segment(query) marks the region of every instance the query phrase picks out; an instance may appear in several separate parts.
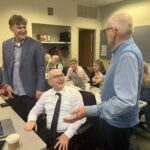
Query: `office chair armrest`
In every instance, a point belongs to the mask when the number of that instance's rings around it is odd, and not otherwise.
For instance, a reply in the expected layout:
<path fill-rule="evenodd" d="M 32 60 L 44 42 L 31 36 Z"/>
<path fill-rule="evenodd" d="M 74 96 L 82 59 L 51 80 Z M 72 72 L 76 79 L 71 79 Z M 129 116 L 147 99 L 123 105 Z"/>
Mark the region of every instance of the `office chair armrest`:
<path fill-rule="evenodd" d="M 46 115 L 47 114 L 43 113 L 39 115 L 36 123 L 37 123 L 37 130 L 42 129 L 44 126 L 45 128 L 47 123 L 46 119 Z"/>
<path fill-rule="evenodd" d="M 95 122 L 93 121 L 88 121 L 86 122 L 77 130 L 77 134 L 82 134 L 83 133 L 95 124 Z"/>

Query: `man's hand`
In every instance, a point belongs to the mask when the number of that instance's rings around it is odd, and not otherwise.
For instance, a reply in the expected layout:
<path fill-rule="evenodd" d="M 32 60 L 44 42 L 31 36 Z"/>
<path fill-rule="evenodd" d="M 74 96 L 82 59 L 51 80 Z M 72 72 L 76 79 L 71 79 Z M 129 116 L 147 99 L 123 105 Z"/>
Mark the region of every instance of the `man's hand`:
<path fill-rule="evenodd" d="M 11 94 L 13 94 L 13 90 L 11 86 L 9 85 L 6 86 L 6 91 L 7 91 L 10 98 L 13 99 L 14 99 L 13 95 Z"/>
<path fill-rule="evenodd" d="M 36 93 L 36 97 L 38 100 L 43 93 L 43 91 L 41 91 L 37 90 Z"/>
<path fill-rule="evenodd" d="M 61 136 L 57 138 L 58 142 L 56 144 L 54 148 L 55 150 L 56 148 L 59 150 L 68 150 L 68 148 L 69 138 L 64 134 L 61 135 Z M 57 148 L 57 147 L 58 147 L 59 148 Z"/>
<path fill-rule="evenodd" d="M 37 125 L 35 121 L 31 120 L 33 121 L 28 121 L 25 125 L 24 127 L 25 131 L 29 132 L 30 131 L 34 129 L 35 127 L 35 131 L 37 129 Z"/>
<path fill-rule="evenodd" d="M 81 107 L 76 109 L 71 113 L 71 116 L 64 118 L 64 122 L 72 123 L 85 117 L 86 115 L 86 110 L 84 106 Z"/>

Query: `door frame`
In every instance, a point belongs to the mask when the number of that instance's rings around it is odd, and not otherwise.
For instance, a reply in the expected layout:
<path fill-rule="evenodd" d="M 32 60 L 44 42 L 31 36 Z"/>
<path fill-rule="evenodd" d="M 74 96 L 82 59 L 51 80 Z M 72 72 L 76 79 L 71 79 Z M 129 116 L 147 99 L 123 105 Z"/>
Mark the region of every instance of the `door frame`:
<path fill-rule="evenodd" d="M 96 53 L 96 49 L 95 51 L 96 45 L 96 29 L 88 28 L 84 28 L 80 27 L 82 28 L 78 28 L 78 63 L 79 61 L 79 34 L 80 30 L 89 30 L 94 31 L 94 35 L 93 48 L 93 53 L 92 55 L 93 63 L 96 57 L 95 55 Z"/>

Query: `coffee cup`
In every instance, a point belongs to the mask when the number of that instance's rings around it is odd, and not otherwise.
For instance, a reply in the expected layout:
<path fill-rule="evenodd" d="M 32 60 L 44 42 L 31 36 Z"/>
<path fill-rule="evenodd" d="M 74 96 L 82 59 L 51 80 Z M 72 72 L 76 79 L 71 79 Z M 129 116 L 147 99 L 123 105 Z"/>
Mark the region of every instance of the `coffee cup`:
<path fill-rule="evenodd" d="M 6 141 L 8 145 L 8 149 L 11 150 L 19 150 L 19 143 L 20 135 L 17 133 L 13 133 L 15 134 L 11 134 L 7 136 Z"/>

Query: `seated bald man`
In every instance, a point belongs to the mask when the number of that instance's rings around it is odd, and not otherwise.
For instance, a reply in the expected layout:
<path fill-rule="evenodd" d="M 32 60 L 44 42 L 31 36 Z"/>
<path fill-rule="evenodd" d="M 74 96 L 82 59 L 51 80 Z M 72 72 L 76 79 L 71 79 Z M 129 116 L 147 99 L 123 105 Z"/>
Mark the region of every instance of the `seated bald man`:
<path fill-rule="evenodd" d="M 75 146 L 77 143 L 77 139 L 75 135 L 77 130 L 86 120 L 85 118 L 81 119 L 74 123 L 65 123 L 63 120 L 64 117 L 69 115 L 72 111 L 74 109 L 78 107 L 79 106 L 83 105 L 83 100 L 81 95 L 79 91 L 70 87 L 65 86 L 65 79 L 61 69 L 54 69 L 49 71 L 48 76 L 48 82 L 51 87 L 53 88 L 45 92 L 44 93 L 37 102 L 36 104 L 30 112 L 28 116 L 28 121 L 25 125 L 25 129 L 26 131 L 30 131 L 34 128 L 36 127 L 36 122 L 37 118 L 41 113 L 45 112 L 47 116 L 47 126 L 39 130 L 38 135 L 44 140 L 48 147 L 51 147 L 51 149 L 57 149 L 62 150 L 60 149 L 67 150 L 73 150 Z M 56 120 L 54 116 L 56 109 L 57 101 L 60 101 L 61 98 L 60 111 L 56 113 L 59 114 L 59 115 L 56 127 L 53 125 L 56 124 L 52 121 Z M 54 131 L 55 129 L 56 128 L 56 131 Z"/>

